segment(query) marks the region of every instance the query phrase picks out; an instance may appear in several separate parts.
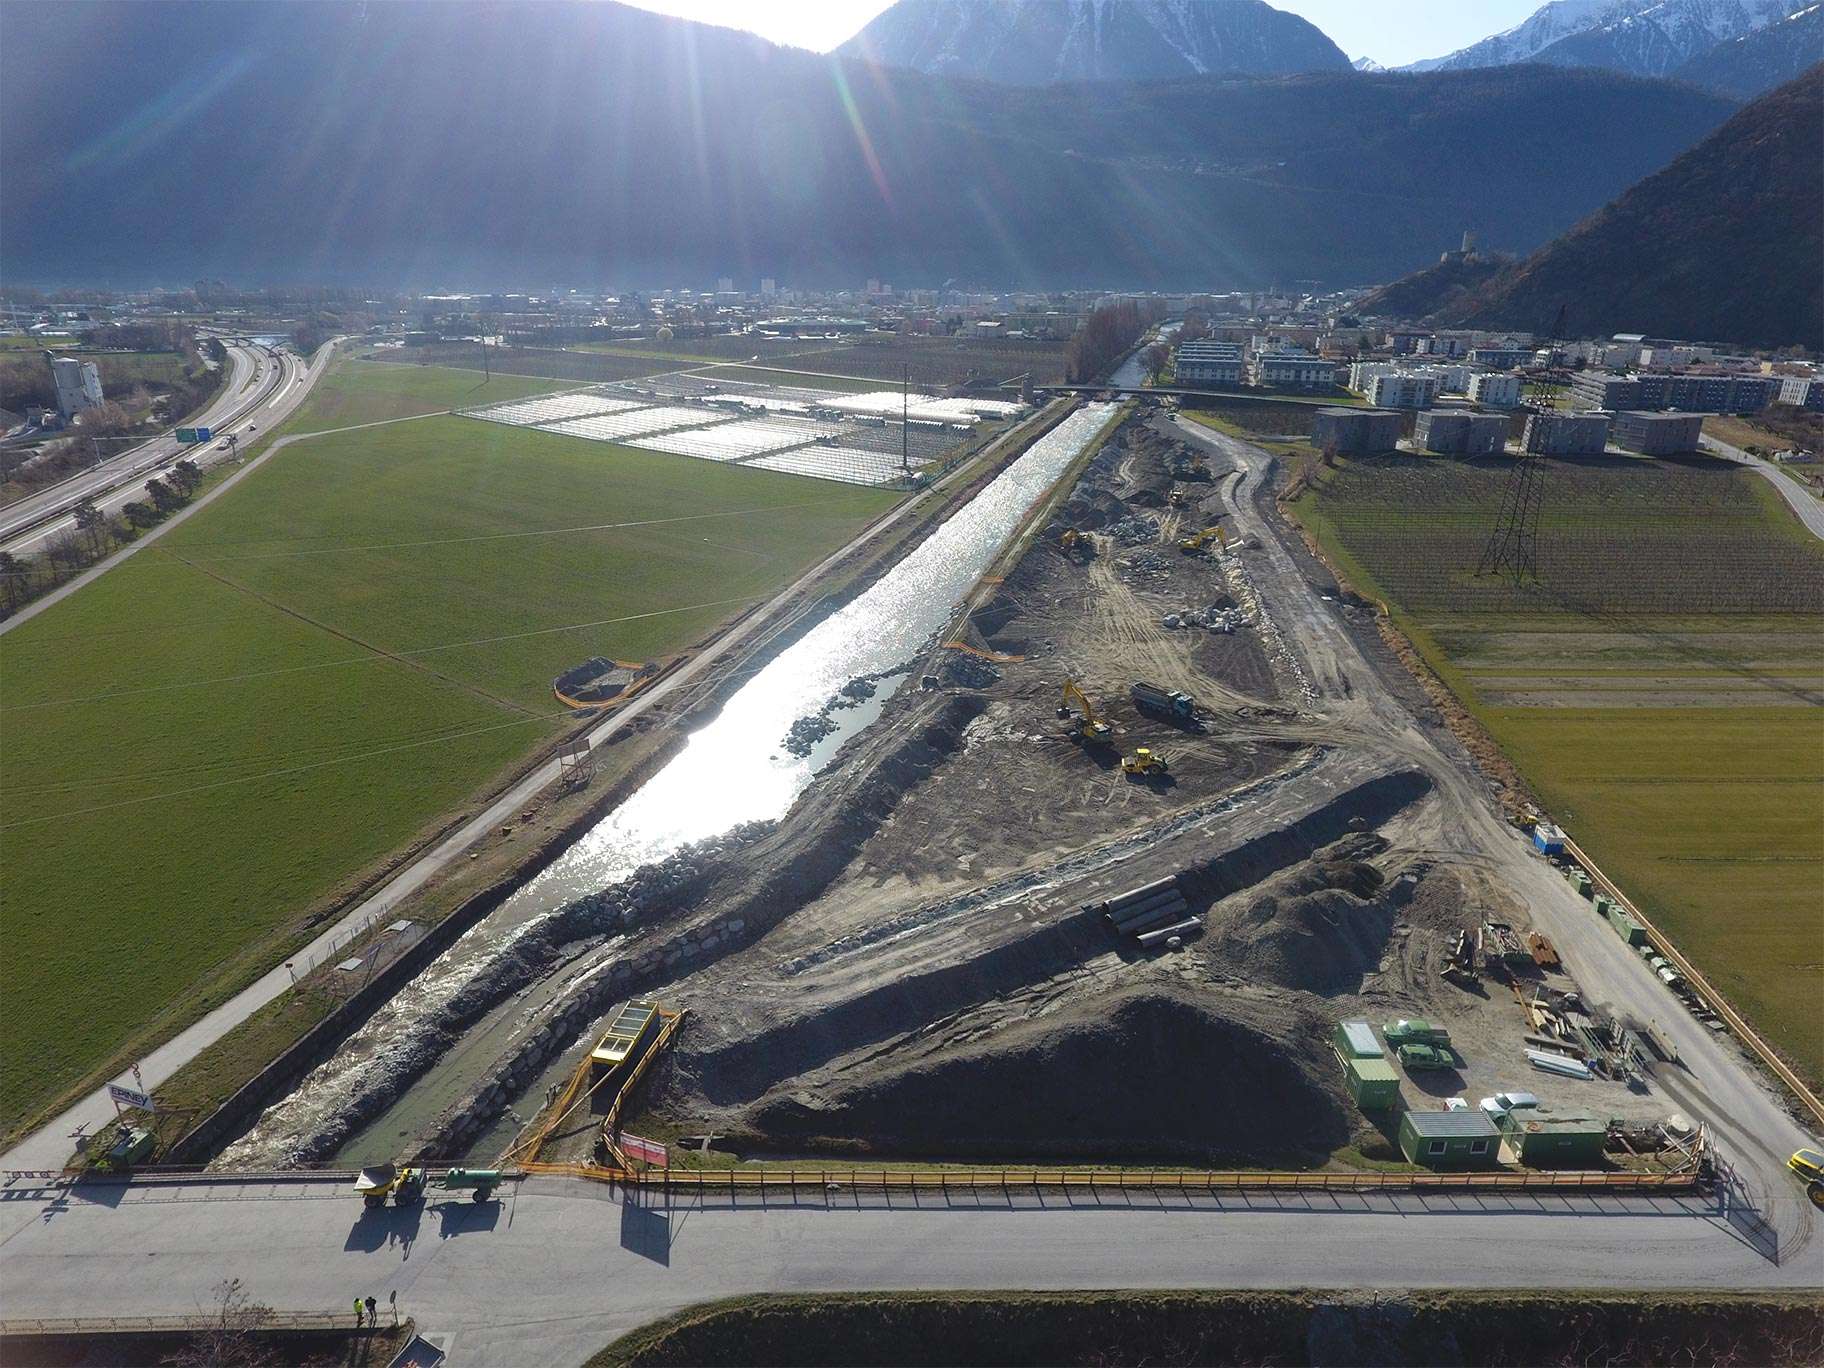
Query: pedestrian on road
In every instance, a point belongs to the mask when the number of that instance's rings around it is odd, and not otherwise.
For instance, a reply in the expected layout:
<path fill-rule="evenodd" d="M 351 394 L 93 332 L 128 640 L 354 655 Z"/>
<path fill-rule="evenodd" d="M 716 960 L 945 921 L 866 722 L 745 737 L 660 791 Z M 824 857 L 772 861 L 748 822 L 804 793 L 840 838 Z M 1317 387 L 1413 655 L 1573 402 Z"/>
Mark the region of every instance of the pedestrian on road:
<path fill-rule="evenodd" d="M 396 1289 L 389 1291 L 389 1301 L 392 1311 L 393 1324 L 396 1328 L 398 1324 L 397 1303 L 397 1294 Z"/>
<path fill-rule="evenodd" d="M 377 1327 L 377 1299 L 370 1294 L 365 1301 L 368 1323 L 371 1328 Z"/>
<path fill-rule="evenodd" d="M 362 1324 L 363 1308 L 361 1298 L 357 1295 L 353 1301 L 353 1305 L 356 1328 L 360 1328 Z"/>

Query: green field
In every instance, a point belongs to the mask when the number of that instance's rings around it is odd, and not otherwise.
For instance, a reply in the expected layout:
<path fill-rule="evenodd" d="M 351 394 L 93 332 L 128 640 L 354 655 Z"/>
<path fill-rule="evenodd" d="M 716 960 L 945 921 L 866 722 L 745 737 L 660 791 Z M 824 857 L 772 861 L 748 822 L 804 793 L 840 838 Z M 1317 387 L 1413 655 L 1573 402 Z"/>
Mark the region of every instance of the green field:
<path fill-rule="evenodd" d="M 1759 476 L 1710 459 L 1548 461 L 1537 582 L 1522 587 L 1473 573 L 1512 462 L 1390 455 L 1313 469 L 1315 484 L 1292 508 L 1358 590 L 1387 602 L 1397 623 L 1517 765 L 1549 810 L 1743 1012 L 1813 1081 L 1824 1078 L 1824 1040 L 1817 1028 L 1817 1003 L 1824 998 L 1824 614 L 1824 552 Z"/>
<path fill-rule="evenodd" d="M 309 397 L 287 424 L 286 432 L 317 432 L 510 400 L 574 387 L 574 383 L 514 375 L 495 375 L 437 366 L 413 367 L 340 358 L 317 383 Z"/>
<path fill-rule="evenodd" d="M 511 767 L 566 723 L 548 688 L 555 673 L 593 654 L 638 660 L 678 649 L 783 584 L 891 504 L 890 494 L 453 417 L 433 417 L 294 443 L 213 505 L 66 602 L 0 638 L 0 924 L 7 940 L 6 992 L 0 996 L 0 1123 L 10 1130 L 79 1083 L 226 996 L 302 938 L 306 910 Z M 409 387 L 423 373 L 388 369 Z"/>

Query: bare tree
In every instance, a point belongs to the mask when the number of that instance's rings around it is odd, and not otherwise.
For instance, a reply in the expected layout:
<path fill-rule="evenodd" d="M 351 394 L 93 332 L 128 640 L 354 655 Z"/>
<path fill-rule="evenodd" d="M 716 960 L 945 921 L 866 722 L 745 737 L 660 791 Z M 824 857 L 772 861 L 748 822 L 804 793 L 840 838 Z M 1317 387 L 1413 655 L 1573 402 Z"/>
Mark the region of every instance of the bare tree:
<path fill-rule="evenodd" d="M 46 554 L 52 562 L 72 568 L 81 564 L 87 559 L 87 553 L 83 545 L 82 539 L 74 528 L 64 528 L 51 536 L 46 543 Z"/>
<path fill-rule="evenodd" d="M 275 1361 L 271 1350 L 260 1338 L 263 1329 L 273 1316 L 272 1308 L 255 1302 L 239 1278 L 223 1280 L 214 1290 L 214 1306 L 208 1327 L 195 1333 L 190 1344 L 163 1362 L 176 1368 L 255 1368 Z"/>
<path fill-rule="evenodd" d="M 18 607 L 29 590 L 29 565 L 10 552 L 0 550 L 0 595 L 9 613 Z"/>

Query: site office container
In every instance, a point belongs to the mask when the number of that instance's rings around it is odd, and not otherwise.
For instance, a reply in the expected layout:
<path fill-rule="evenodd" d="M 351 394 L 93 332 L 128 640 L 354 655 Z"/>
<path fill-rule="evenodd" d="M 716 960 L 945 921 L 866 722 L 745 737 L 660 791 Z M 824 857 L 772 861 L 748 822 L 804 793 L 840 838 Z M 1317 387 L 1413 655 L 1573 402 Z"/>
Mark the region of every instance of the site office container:
<path fill-rule="evenodd" d="M 1467 1169 L 1492 1167 L 1498 1163 L 1500 1132 L 1485 1112 L 1473 1109 L 1434 1112 L 1410 1111 L 1402 1115 L 1398 1135 L 1400 1147 L 1408 1161 L 1431 1169 Z"/>
<path fill-rule="evenodd" d="M 1340 1021 L 1333 1034 L 1333 1043 L 1342 1060 L 1384 1058 L 1384 1050 L 1378 1041 L 1370 1024 L 1364 1020 Z"/>
<path fill-rule="evenodd" d="M 1595 1168 L 1602 1164 L 1608 1126 L 1604 1123 L 1583 1115 L 1550 1113 L 1539 1108 L 1510 1113 L 1500 1117 L 1501 1127 L 1519 1162 L 1531 1167 Z"/>
<path fill-rule="evenodd" d="M 1394 1067 L 1383 1058 L 1347 1058 L 1345 1062 L 1345 1084 L 1352 1098 L 1363 1111 L 1382 1111 L 1390 1109 L 1398 1103 L 1400 1078 Z"/>

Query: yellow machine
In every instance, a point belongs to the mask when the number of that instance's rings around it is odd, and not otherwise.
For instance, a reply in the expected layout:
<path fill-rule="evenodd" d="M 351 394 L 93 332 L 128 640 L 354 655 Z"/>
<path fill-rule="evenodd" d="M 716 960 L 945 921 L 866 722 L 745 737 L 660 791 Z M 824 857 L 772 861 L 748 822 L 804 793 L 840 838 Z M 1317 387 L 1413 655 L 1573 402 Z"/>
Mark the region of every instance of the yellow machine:
<path fill-rule="evenodd" d="M 1063 686 L 1064 705 L 1060 710 L 1060 716 L 1071 716 L 1073 707 L 1077 714 L 1074 724 L 1074 733 L 1080 741 L 1093 744 L 1112 744 L 1112 727 L 1097 711 L 1094 705 L 1073 680 L 1067 679 Z"/>
<path fill-rule="evenodd" d="M 1074 528 L 1067 528 L 1060 533 L 1057 543 L 1060 550 L 1072 558 L 1093 557 L 1096 553 L 1096 546 L 1092 537 L 1087 533 Z"/>
<path fill-rule="evenodd" d="M 361 1171 L 354 1187 L 355 1194 L 362 1197 L 367 1208 L 383 1207 L 390 1195 L 396 1206 L 407 1206 L 421 1200 L 425 1189 L 426 1176 L 424 1168 L 384 1164 L 366 1168 Z"/>
<path fill-rule="evenodd" d="M 1173 489 L 1169 496 L 1169 504 L 1173 507 L 1183 507 L 1189 504 L 1190 500 L 1187 492 L 1181 489 Z"/>
<path fill-rule="evenodd" d="M 1132 754 L 1124 756 L 1122 760 L 1122 769 L 1125 775 L 1142 777 L 1167 772 L 1168 765 L 1165 759 L 1147 748 L 1137 748 Z"/>
<path fill-rule="evenodd" d="M 1180 551 L 1186 554 L 1195 554 L 1203 551 L 1211 540 L 1216 540 L 1221 548 L 1226 550 L 1228 545 L 1226 534 L 1219 525 L 1213 525 L 1193 535 L 1180 539 L 1178 544 Z"/>

